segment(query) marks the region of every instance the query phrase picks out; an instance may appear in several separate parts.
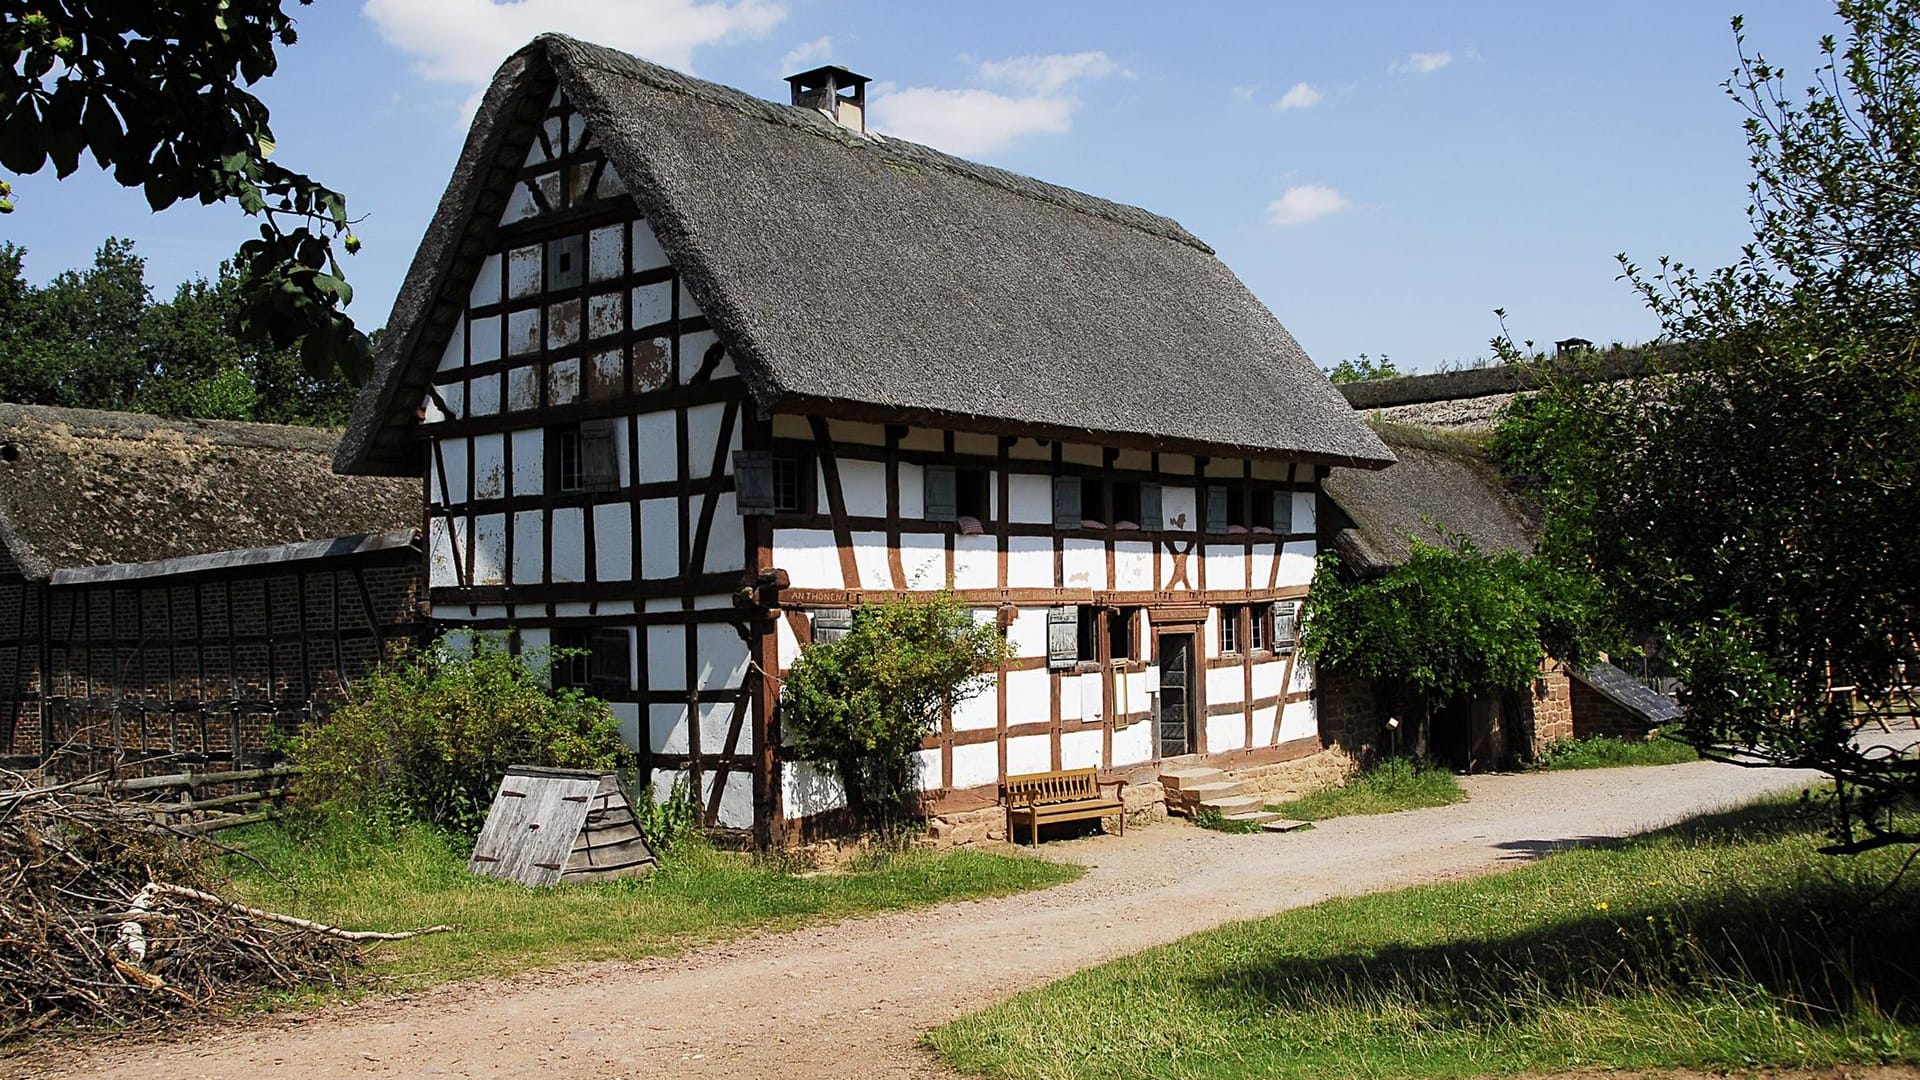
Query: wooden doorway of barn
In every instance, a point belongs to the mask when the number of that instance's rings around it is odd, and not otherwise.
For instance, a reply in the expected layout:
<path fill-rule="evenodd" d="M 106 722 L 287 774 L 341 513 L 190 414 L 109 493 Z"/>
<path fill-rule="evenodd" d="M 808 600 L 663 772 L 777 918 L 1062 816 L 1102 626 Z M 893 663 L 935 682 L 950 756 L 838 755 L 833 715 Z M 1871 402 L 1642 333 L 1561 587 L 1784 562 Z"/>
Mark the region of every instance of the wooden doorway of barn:
<path fill-rule="evenodd" d="M 1156 661 L 1160 671 L 1158 705 L 1156 720 L 1159 756 L 1164 759 L 1194 753 L 1194 721 L 1196 713 L 1194 660 L 1196 635 L 1192 628 L 1156 634 Z"/>

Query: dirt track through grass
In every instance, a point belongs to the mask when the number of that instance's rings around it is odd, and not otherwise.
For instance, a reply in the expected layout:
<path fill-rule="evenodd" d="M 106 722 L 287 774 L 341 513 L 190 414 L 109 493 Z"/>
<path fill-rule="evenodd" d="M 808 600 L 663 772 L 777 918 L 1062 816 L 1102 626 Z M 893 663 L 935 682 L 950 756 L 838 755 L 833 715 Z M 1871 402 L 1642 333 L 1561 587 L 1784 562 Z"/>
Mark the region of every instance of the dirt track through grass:
<path fill-rule="evenodd" d="M 786 1080 L 950 1076 L 917 1041 L 924 1030 L 1054 977 L 1229 921 L 1265 915 L 1335 896 L 1498 871 L 1585 839 L 1625 835 L 1809 781 L 1807 776 L 1698 763 L 1670 767 L 1469 778 L 1466 803 L 1399 814 L 1335 819 L 1306 834 L 1234 836 L 1172 824 L 1047 846 L 1051 855 L 1093 866 L 1082 880 L 1042 892 L 862 919 L 704 948 L 673 959 L 576 965 L 510 980 L 455 984 L 430 992 L 348 1005 L 164 1045 L 109 1044 L 78 1053 L 0 1063 L 23 1075 L 260 1080 L 277 1077 L 348 1078 L 402 1075 L 484 1077 L 765 1077 Z"/>

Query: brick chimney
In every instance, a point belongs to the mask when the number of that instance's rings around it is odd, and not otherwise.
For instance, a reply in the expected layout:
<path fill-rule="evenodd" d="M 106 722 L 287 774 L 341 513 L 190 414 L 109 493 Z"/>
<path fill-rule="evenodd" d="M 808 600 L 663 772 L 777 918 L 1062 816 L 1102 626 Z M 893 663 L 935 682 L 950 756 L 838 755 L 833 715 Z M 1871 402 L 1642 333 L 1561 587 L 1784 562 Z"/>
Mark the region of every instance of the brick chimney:
<path fill-rule="evenodd" d="M 786 80 L 792 88 L 792 102 L 794 106 L 819 110 L 840 126 L 855 132 L 865 132 L 864 88 L 870 79 L 839 66 L 828 65 L 790 76 Z"/>

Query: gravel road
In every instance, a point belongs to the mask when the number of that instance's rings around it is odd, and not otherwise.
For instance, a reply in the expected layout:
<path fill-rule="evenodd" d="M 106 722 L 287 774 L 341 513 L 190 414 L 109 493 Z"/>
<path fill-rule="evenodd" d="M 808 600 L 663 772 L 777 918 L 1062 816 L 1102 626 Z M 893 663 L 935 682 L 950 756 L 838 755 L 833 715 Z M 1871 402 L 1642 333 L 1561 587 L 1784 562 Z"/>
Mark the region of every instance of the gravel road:
<path fill-rule="evenodd" d="M 1330 821 L 1309 832 L 1280 835 L 1223 835 L 1176 823 L 1045 845 L 1046 855 L 1092 867 L 1080 881 L 1038 893 L 868 918 L 716 946 L 662 961 L 582 964 L 507 980 L 453 985 L 422 994 L 375 999 L 166 1043 L 119 1042 L 0 1062 L 21 1075 L 248 1080 L 398 1076 L 509 1077 L 741 1077 L 809 1080 L 951 1076 L 915 1044 L 919 1032 L 1000 998 L 1078 969 L 1233 920 L 1261 916 L 1336 896 L 1499 871 L 1584 840 L 1625 835 L 1809 782 L 1811 775 L 1695 762 L 1677 766 L 1469 777 L 1470 801 L 1442 808 Z"/>

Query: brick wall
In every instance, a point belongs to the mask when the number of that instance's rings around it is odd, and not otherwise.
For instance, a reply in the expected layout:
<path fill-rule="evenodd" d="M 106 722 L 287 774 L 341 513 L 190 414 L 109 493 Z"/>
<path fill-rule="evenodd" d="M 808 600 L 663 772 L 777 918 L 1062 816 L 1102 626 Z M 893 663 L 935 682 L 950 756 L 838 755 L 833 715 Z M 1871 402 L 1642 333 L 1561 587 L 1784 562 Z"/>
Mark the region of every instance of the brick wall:
<path fill-rule="evenodd" d="M 1576 737 L 1606 736 L 1627 739 L 1646 739 L 1654 729 L 1645 719 L 1600 694 L 1579 680 L 1569 679 L 1571 686 L 1571 710 L 1570 731 Z"/>

